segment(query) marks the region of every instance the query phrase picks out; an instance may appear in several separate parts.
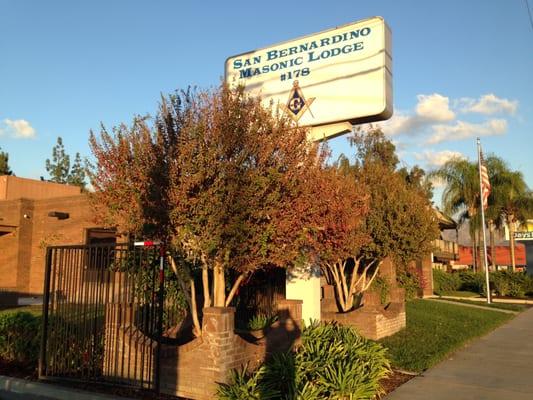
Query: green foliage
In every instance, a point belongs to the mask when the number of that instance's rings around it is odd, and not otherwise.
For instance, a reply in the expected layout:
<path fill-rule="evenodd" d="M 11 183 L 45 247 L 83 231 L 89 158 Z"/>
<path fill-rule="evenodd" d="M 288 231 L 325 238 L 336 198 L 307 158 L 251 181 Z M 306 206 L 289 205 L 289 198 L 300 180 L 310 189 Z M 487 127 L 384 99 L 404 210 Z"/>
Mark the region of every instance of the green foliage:
<path fill-rule="evenodd" d="M 483 295 L 486 293 L 486 279 L 485 274 L 481 272 L 464 271 L 459 272 L 459 276 L 461 283 L 459 290 L 466 291 L 474 292 Z"/>
<path fill-rule="evenodd" d="M 47 158 L 45 166 L 47 171 L 51 178 L 50 180 L 57 183 L 77 185 L 83 188 L 85 185 L 85 178 L 86 174 L 85 169 L 82 165 L 82 161 L 79 153 L 76 153 L 74 163 L 71 169 L 70 156 L 65 151 L 62 138 L 58 136 L 56 146 L 53 147 L 52 152 L 52 160 L 48 159 Z"/>
<path fill-rule="evenodd" d="M 461 280 L 458 274 L 452 273 L 448 273 L 437 269 L 433 269 L 433 282 L 434 292 L 438 295 L 445 293 L 443 292 L 456 291 L 461 288 Z"/>
<path fill-rule="evenodd" d="M 520 298 L 525 297 L 527 293 L 529 293 L 533 284 L 533 277 L 530 276 L 524 273 L 514 273 L 510 271 L 497 271 L 490 274 L 491 288 L 500 296 L 506 296 Z"/>
<path fill-rule="evenodd" d="M 70 172 L 67 178 L 67 183 L 73 185 L 79 186 L 84 189 L 85 185 L 86 173 L 86 168 L 84 167 L 79 153 L 76 153 L 75 157 L 74 162 L 70 170 Z"/>
<path fill-rule="evenodd" d="M 261 367 L 256 371 L 249 371 L 247 367 L 245 367 L 239 370 L 232 370 L 228 384 L 219 384 L 217 391 L 218 398 L 221 400 L 258 400 L 279 399 L 280 394 L 277 390 L 262 381 L 265 371 L 265 367 Z"/>
<path fill-rule="evenodd" d="M 414 300 L 406 303 L 407 321 L 407 328 L 392 336 L 381 340 L 380 343 L 388 349 L 392 362 L 395 367 L 410 371 L 421 372 L 444 359 L 450 353 L 462 347 L 467 341 L 485 334 L 512 318 L 512 315 L 498 311 L 478 309 L 428 300 Z"/>
<path fill-rule="evenodd" d="M 412 171 L 396 170 L 398 162 L 394 145 L 379 129 L 371 129 L 365 132 L 358 132 L 353 136 L 352 141 L 356 148 L 356 163 L 351 166 L 346 161 L 339 166 L 353 176 L 357 182 L 366 186 L 368 191 L 370 208 L 364 222 L 364 230 L 371 239 L 360 250 L 360 256 L 368 260 L 381 260 L 389 255 L 397 265 L 407 265 L 410 261 L 418 259 L 431 251 L 432 241 L 438 237 L 438 228 L 425 187 L 421 183 L 423 171 L 417 167 Z"/>
<path fill-rule="evenodd" d="M 397 270 L 397 279 L 399 286 L 405 290 L 405 299 L 410 300 L 419 297 L 419 290 L 422 286 L 423 282 L 420 282 L 420 278 L 419 274 L 414 271 L 410 271 L 404 268 Z"/>
<path fill-rule="evenodd" d="M 390 373 L 390 365 L 383 347 L 362 337 L 351 328 L 333 324 L 323 324 L 313 323 L 303 331 L 301 344 L 295 351 L 275 355 L 254 374 L 247 375 L 242 372 L 233 373 L 231 384 L 220 386 L 219 397 L 225 399 L 257 398 L 258 393 L 267 393 L 270 397 L 265 398 L 309 400 L 328 399 L 373 399 L 382 392 L 378 382 Z M 232 392 L 246 397 L 226 397 L 232 385 Z"/>
<path fill-rule="evenodd" d="M 373 292 L 379 293 L 380 297 L 381 304 L 384 305 L 388 304 L 390 300 L 390 284 L 389 280 L 385 277 L 380 276 L 376 277 L 372 283 L 370 290 L 375 291 Z"/>
<path fill-rule="evenodd" d="M 7 152 L 1 151 L 1 147 L 0 149 L 0 175 L 12 175 L 13 172 L 10 170 L 9 163 L 9 156 Z"/>
<path fill-rule="evenodd" d="M 46 160 L 46 169 L 49 174 L 51 178 L 51 181 L 59 183 L 67 183 L 70 167 L 70 156 L 65 153 L 63 142 L 61 137 L 58 137 L 56 146 L 53 147 L 52 152 L 52 161 L 49 159 Z"/>
<path fill-rule="evenodd" d="M 465 291 L 477 293 L 482 296 L 486 296 L 486 279 L 485 274 L 481 272 L 463 271 L 456 273 L 448 273 L 438 270 L 433 270 L 434 288 L 434 292 L 439 295 L 456 291 Z M 510 271 L 496 271 L 489 274 L 491 288 L 497 295 L 521 298 L 533 292 L 533 277 L 521 272 L 514 273 Z"/>
<path fill-rule="evenodd" d="M 277 317 L 278 316 L 274 315 L 256 314 L 258 315 L 255 315 L 249 320 L 247 324 L 247 328 L 250 330 L 261 330 L 270 327 L 276 320 L 277 322 Z"/>
<path fill-rule="evenodd" d="M 15 310 L 8 312 L 4 312 L 0 314 L 0 358 L 5 361 L 36 365 L 38 356 L 40 341 L 40 317 L 28 312 Z"/>

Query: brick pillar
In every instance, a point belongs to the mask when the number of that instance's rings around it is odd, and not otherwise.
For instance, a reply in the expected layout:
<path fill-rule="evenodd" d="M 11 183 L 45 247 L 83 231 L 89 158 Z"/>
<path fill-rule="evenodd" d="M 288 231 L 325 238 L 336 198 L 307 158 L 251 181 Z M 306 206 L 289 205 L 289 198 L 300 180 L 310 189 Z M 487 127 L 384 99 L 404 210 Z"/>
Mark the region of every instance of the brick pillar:
<path fill-rule="evenodd" d="M 417 262 L 417 269 L 421 278 L 422 282 L 422 289 L 420 290 L 420 294 L 423 298 L 428 297 L 433 295 L 433 278 L 432 257 L 431 253 L 424 256 L 421 260 Z"/>
<path fill-rule="evenodd" d="M 202 338 L 209 349 L 210 357 L 210 363 L 209 368 L 214 374 L 214 382 L 226 382 L 230 370 L 236 367 L 235 360 L 236 352 L 234 348 L 234 320 L 235 308 L 231 307 L 209 307 L 203 309 L 202 334 Z"/>

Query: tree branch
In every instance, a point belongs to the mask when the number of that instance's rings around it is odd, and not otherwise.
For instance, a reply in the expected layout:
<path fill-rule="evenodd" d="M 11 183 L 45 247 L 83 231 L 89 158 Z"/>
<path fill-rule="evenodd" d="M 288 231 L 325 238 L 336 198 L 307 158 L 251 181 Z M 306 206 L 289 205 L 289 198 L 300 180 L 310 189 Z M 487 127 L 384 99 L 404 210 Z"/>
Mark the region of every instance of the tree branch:
<path fill-rule="evenodd" d="M 225 306 L 228 307 L 233 299 L 242 281 L 246 276 L 248 274 L 242 273 L 241 273 L 236 280 L 233 285 L 227 297 L 225 302 Z"/>

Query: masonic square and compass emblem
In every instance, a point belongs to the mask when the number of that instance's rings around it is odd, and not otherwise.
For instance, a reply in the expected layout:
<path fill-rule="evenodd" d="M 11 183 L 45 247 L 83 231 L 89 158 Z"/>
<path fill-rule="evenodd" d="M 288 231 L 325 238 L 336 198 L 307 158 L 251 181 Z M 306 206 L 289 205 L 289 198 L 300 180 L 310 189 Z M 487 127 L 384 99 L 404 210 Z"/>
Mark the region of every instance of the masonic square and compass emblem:
<path fill-rule="evenodd" d="M 286 105 L 282 105 L 282 107 L 287 113 L 296 123 L 308 109 L 312 116 L 312 113 L 310 107 L 313 102 L 316 98 L 310 98 L 306 100 L 304 96 L 297 80 L 293 81 L 293 87 L 289 95 L 288 101 Z"/>

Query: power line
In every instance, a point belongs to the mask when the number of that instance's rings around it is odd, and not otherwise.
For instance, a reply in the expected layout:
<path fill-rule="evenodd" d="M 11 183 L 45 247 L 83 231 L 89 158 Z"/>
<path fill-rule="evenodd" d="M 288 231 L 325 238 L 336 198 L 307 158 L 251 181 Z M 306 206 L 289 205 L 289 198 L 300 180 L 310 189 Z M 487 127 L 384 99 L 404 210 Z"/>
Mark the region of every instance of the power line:
<path fill-rule="evenodd" d="M 529 17 L 530 24 L 533 31 L 533 20 L 531 12 L 529 5 L 528 0 L 524 0 L 524 2 L 525 2 Z"/>

